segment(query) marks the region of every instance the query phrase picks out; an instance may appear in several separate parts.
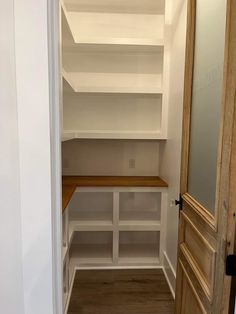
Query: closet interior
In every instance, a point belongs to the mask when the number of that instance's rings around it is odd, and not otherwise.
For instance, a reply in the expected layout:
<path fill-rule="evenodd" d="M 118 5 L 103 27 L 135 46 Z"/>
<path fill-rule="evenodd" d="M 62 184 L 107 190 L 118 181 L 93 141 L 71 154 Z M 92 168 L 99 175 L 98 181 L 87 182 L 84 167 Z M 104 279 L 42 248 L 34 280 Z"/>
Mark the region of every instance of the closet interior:
<path fill-rule="evenodd" d="M 160 0 L 61 0 L 60 5 L 61 29 L 61 86 L 62 94 L 61 101 L 63 196 L 62 217 L 63 240 L 64 306 L 66 311 L 70 297 L 75 271 L 81 269 L 163 268 L 165 261 L 168 197 L 168 183 L 165 176 L 161 176 L 167 138 L 170 74 L 170 45 L 168 13 L 168 1 Z"/>

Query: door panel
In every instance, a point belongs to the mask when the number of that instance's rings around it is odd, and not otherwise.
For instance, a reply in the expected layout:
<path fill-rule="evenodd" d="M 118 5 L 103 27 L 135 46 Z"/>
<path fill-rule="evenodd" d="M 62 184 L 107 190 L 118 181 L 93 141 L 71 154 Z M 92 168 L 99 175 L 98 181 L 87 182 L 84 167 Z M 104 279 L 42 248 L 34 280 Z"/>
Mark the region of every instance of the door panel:
<path fill-rule="evenodd" d="M 188 314 L 192 313 L 199 314 L 207 314 L 207 312 L 198 295 L 192 283 L 192 281 L 189 277 L 187 272 L 182 263 L 180 262 L 181 271 L 182 277 L 182 289 L 183 293 L 182 298 L 180 314 Z"/>
<path fill-rule="evenodd" d="M 225 275 L 225 262 L 226 254 L 233 245 L 232 229 L 235 225 L 236 216 L 235 212 L 236 204 L 235 190 L 236 180 L 236 144 L 236 72 L 236 0 L 188 0 L 187 36 L 184 99 L 182 150 L 181 173 L 181 188 L 182 206 L 180 216 L 178 248 L 178 259 L 176 289 L 176 314 L 189 313 L 193 314 L 197 313 L 227 314 L 230 280 Z"/>
<path fill-rule="evenodd" d="M 207 240 L 207 237 L 204 237 L 204 234 L 200 233 L 199 231 L 192 221 L 182 212 L 182 217 L 183 225 L 181 237 L 180 249 L 185 257 L 200 283 L 210 301 L 212 300 L 213 294 L 214 275 L 215 269 L 215 256 L 216 252 L 214 248 L 210 244 Z"/>

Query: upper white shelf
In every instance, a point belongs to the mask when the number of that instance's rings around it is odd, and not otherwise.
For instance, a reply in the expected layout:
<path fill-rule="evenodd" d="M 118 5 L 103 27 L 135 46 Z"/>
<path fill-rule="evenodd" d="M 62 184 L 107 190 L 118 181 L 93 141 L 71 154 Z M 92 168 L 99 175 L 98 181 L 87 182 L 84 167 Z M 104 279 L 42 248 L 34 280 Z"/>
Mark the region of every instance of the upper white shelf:
<path fill-rule="evenodd" d="M 130 46 L 134 45 L 143 46 L 164 46 L 163 36 L 164 37 L 164 14 L 143 14 L 135 12 L 136 13 L 116 13 L 112 12 L 86 11 L 70 11 L 72 7 L 75 10 L 75 5 L 66 5 L 62 4 L 62 6 L 69 31 L 66 30 L 63 35 L 64 41 L 70 42 L 70 37 L 72 37 L 74 43 L 79 44 L 89 44 L 122 45 L 126 45 Z"/>
<path fill-rule="evenodd" d="M 117 93 L 158 94 L 162 94 L 162 76 L 159 74 L 148 74 L 126 73 L 102 73 L 70 72 L 69 73 L 63 70 L 62 74 L 64 78 L 71 87 L 74 92 L 81 93 Z"/>
<path fill-rule="evenodd" d="M 62 134 L 62 142 L 74 139 L 136 139 L 157 140 L 165 140 L 166 136 L 161 133 L 162 132 L 154 131 L 125 131 L 103 130 L 105 131 L 97 130 L 86 131 L 80 130 L 64 130 Z"/>
<path fill-rule="evenodd" d="M 125 0 L 86 0 L 88 1 L 80 0 L 64 0 L 66 7 L 69 11 L 94 12 L 107 12 L 126 13 L 141 14 L 139 13 L 146 14 L 165 14 L 165 0 Z"/>
<path fill-rule="evenodd" d="M 109 45 L 125 45 L 129 46 L 133 45 L 138 46 L 155 46 L 160 47 L 164 46 L 164 42 L 163 39 L 145 38 L 130 38 L 126 37 L 122 38 L 118 37 L 114 38 L 110 37 L 86 37 L 78 36 L 73 38 L 77 44 L 88 44 Z"/>

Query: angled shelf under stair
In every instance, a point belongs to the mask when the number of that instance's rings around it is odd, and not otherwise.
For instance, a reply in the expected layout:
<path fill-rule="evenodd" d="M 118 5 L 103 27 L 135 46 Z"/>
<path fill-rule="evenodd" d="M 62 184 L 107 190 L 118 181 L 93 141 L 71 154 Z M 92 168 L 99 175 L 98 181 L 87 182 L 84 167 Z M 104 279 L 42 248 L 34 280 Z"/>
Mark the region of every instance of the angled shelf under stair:
<path fill-rule="evenodd" d="M 145 5 L 139 5 L 139 10 L 137 10 L 138 6 L 132 5 L 126 7 L 126 12 L 120 12 L 119 8 L 107 2 L 104 6 L 94 3 L 87 7 L 82 3 L 71 3 L 71 1 L 61 1 L 64 16 L 68 25 L 71 35 L 75 44 L 95 44 L 118 45 L 151 46 L 163 46 L 164 44 L 163 38 L 164 20 L 164 1 L 161 2 L 161 5 L 155 6 L 154 2 L 145 9 Z M 125 9 L 125 5 L 119 7 L 121 9 Z M 96 7 L 100 9 L 96 11 Z"/>

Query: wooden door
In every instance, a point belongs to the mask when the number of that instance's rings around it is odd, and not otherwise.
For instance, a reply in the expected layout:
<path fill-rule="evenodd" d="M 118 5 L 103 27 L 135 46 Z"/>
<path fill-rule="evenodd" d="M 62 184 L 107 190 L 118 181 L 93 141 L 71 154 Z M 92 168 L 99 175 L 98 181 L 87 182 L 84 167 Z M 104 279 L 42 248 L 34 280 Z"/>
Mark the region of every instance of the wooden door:
<path fill-rule="evenodd" d="M 234 244 L 235 217 L 236 207 L 236 0 L 188 0 L 188 9 L 186 59 L 184 101 L 182 156 L 181 173 L 181 194 L 182 204 L 180 214 L 176 295 L 176 313 L 186 314 L 209 313 L 228 313 L 228 308 L 231 278 L 225 275 L 225 259 L 227 254 L 233 252 Z"/>

